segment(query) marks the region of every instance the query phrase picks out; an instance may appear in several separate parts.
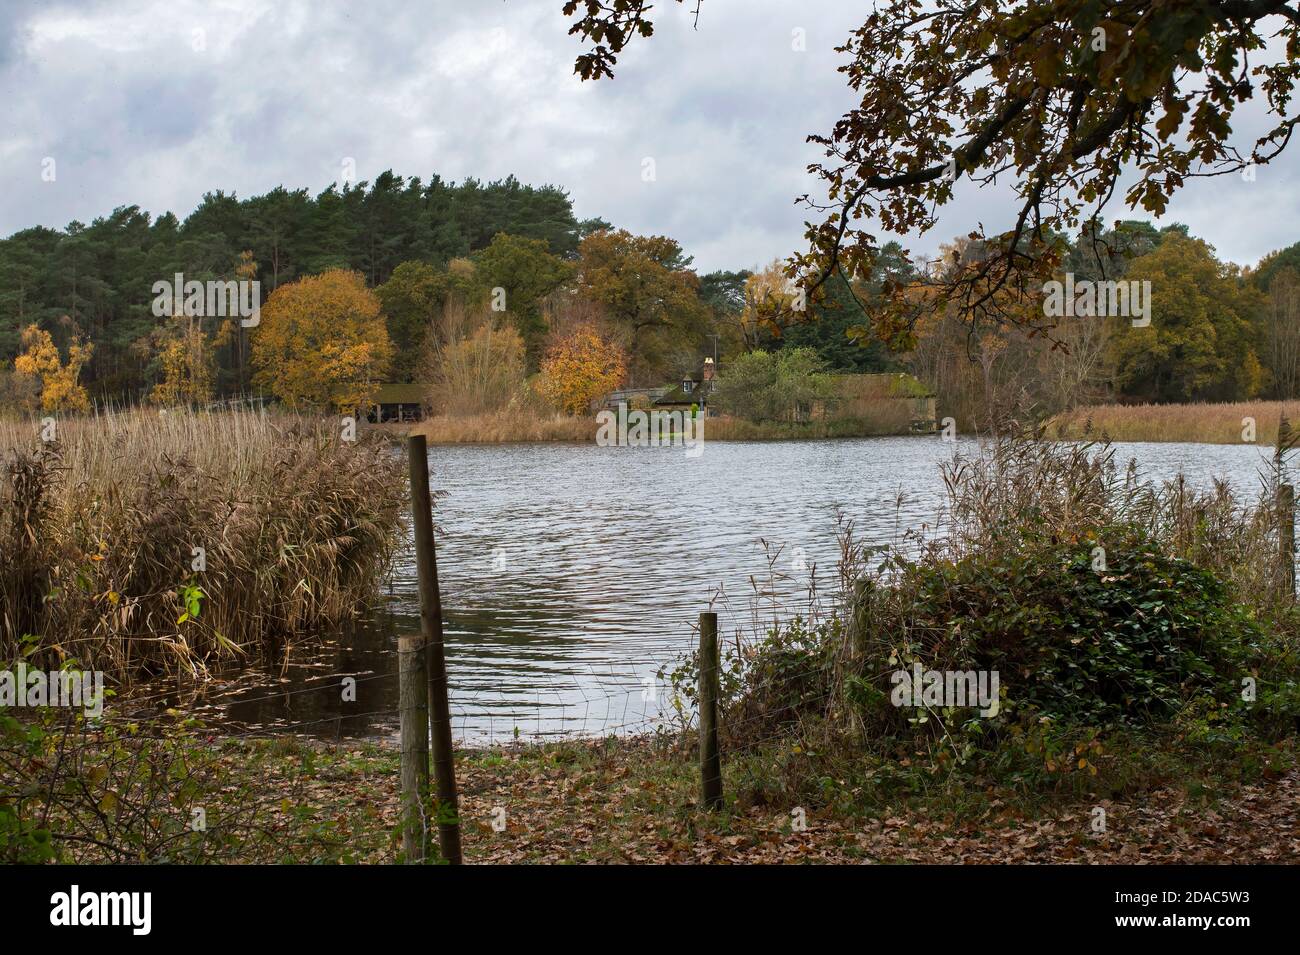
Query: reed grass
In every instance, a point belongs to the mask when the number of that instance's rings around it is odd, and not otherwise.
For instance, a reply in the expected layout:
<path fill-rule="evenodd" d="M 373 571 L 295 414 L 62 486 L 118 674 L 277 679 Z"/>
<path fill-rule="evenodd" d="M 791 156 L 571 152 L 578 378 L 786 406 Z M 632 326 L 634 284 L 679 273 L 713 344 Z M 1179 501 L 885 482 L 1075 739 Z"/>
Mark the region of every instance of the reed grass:
<path fill-rule="evenodd" d="M 1247 402 L 1147 405 L 1099 405 L 1085 406 L 1057 415 L 1046 424 L 1047 436 L 1065 440 L 1108 440 L 1114 442 L 1185 442 L 1223 444 L 1245 443 L 1250 418 L 1255 426 L 1254 443 L 1276 445 L 1279 418 L 1284 412 L 1293 423 L 1300 415 L 1300 402 L 1264 401 Z"/>
<path fill-rule="evenodd" d="M 410 433 L 424 435 L 429 443 L 453 444 L 466 443 L 574 442 L 593 443 L 598 429 L 594 417 L 574 417 L 558 413 L 546 414 L 525 410 L 503 410 L 469 415 L 443 415 L 431 416 L 412 426 Z"/>
<path fill-rule="evenodd" d="M 577 416 L 510 410 L 499 412 L 460 416 L 432 416 L 412 426 L 410 433 L 425 435 L 428 442 L 445 444 L 557 442 L 594 443 L 599 428 L 594 416 Z M 819 419 L 804 423 L 778 422 L 757 422 L 730 416 L 715 416 L 705 419 L 704 441 L 746 441 L 787 440 L 910 434 L 910 411 L 904 402 L 890 402 L 879 414 Z"/>
<path fill-rule="evenodd" d="M 1217 478 L 1207 490 L 1191 488 L 1182 474 L 1158 483 L 1141 479 L 1134 460 L 1121 467 L 1113 447 L 1104 442 L 1063 444 L 1012 434 L 999 437 L 973 455 L 959 455 L 942 468 L 948 501 L 938 525 L 942 535 L 931 542 L 939 560 L 951 560 L 974 554 L 1025 550 L 1044 536 L 1063 541 L 1100 541 L 1111 528 L 1128 528 L 1159 551 L 1210 571 L 1230 585 L 1234 598 L 1270 620 L 1287 616 L 1294 603 L 1286 587 L 1278 552 L 1277 468 L 1262 469 L 1257 487 L 1233 488 L 1227 480 Z"/>
<path fill-rule="evenodd" d="M 57 420 L 53 441 L 42 441 L 40 423 L 29 419 L 0 420 L 0 652 L 7 660 L 22 651 L 52 667 L 70 658 L 126 681 L 136 674 L 202 673 L 225 659 L 281 648 L 297 634 L 338 626 L 368 602 L 400 536 L 406 492 L 400 458 L 383 441 L 362 431 L 355 441 L 344 440 L 337 420 L 244 412 L 135 411 Z"/>

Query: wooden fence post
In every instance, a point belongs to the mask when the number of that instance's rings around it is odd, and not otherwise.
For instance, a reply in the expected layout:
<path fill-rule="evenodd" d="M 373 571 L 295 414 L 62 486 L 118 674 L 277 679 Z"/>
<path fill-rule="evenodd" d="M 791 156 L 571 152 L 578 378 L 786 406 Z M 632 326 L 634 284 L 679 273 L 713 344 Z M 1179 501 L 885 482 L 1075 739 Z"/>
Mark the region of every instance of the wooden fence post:
<path fill-rule="evenodd" d="M 1296 571 L 1294 559 L 1295 549 L 1295 487 L 1288 483 L 1281 483 L 1277 490 L 1277 506 L 1279 514 L 1279 559 L 1282 571 L 1284 584 L 1287 594 L 1294 599 L 1296 591 Z"/>
<path fill-rule="evenodd" d="M 429 842 L 430 823 L 426 816 L 429 787 L 429 753 L 428 688 L 425 663 L 425 643 L 423 637 L 403 636 L 398 640 L 401 760 L 401 792 L 403 812 L 403 850 L 407 863 L 421 863 L 425 861 Z"/>
<path fill-rule="evenodd" d="M 722 782 L 718 736 L 718 708 L 720 659 L 717 632 L 717 613 L 703 611 L 699 616 L 700 643 L 699 660 L 699 734 L 702 792 L 702 803 L 707 810 L 718 810 L 723 805 Z"/>
<path fill-rule="evenodd" d="M 414 535 L 421 604 L 422 632 L 425 640 L 430 724 L 440 849 L 443 859 L 450 864 L 462 863 L 458 800 L 455 779 L 441 605 L 432 522 L 432 504 L 429 483 L 426 438 L 422 435 L 410 435 L 408 439 L 408 451 Z"/>

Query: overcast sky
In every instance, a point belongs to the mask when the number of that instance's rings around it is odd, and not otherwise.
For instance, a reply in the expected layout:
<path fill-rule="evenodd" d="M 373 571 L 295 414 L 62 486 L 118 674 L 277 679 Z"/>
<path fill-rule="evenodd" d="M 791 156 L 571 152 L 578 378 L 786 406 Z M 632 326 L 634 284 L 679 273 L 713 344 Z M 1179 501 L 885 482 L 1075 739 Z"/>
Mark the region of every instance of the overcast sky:
<path fill-rule="evenodd" d="M 580 44 L 568 35 L 561 0 L 113 0 L 76 2 L 0 0 L 0 57 L 5 121 L 0 128 L 0 235 L 38 224 L 59 228 L 134 203 L 152 213 L 189 214 L 205 191 L 221 189 L 246 197 L 280 185 L 317 192 L 341 177 L 344 157 L 354 158 L 358 180 L 390 168 L 405 176 L 494 179 L 513 173 L 523 181 L 567 188 L 580 218 L 600 216 L 633 231 L 677 238 L 702 270 L 753 267 L 798 248 L 806 215 L 792 200 L 817 186 L 803 170 L 820 155 L 804 136 L 827 130 L 850 103 L 833 49 L 860 22 L 869 3 L 834 0 L 705 0 L 697 31 L 688 9 L 665 0 L 659 4 L 656 37 L 626 53 L 615 80 L 581 84 L 571 71 Z M 1164 221 L 1183 221 L 1227 258 L 1246 265 L 1299 239 L 1298 146 L 1247 184 L 1237 176 L 1198 182 L 1176 197 Z M 919 254 L 982 223 L 991 229 L 1009 225 L 1007 195 L 966 186 L 931 233 L 906 241 Z M 41 180 L 44 158 L 55 159 L 55 182 Z M 656 180 L 642 181 L 643 161 L 653 158 Z M 795 29 L 804 30 L 806 50 L 792 49 Z M 1117 203 L 1107 219 L 1125 214 Z"/>

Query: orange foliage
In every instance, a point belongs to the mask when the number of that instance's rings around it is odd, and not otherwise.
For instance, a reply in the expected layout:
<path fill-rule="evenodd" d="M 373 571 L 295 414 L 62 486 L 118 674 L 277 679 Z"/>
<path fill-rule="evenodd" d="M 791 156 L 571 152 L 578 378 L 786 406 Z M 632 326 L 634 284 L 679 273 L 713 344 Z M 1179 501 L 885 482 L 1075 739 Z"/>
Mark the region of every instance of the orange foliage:
<path fill-rule="evenodd" d="M 593 400 L 618 387 L 624 380 L 627 369 L 627 357 L 624 351 L 589 325 L 581 325 L 553 343 L 547 350 L 542 362 L 537 388 L 542 395 L 570 414 L 581 414 L 588 410 Z"/>
<path fill-rule="evenodd" d="M 261 309 L 261 322 L 254 332 L 252 356 L 255 383 L 293 409 L 332 407 L 340 411 L 365 410 L 391 364 L 392 350 L 378 297 L 367 287 L 360 273 L 337 269 L 280 286 Z"/>

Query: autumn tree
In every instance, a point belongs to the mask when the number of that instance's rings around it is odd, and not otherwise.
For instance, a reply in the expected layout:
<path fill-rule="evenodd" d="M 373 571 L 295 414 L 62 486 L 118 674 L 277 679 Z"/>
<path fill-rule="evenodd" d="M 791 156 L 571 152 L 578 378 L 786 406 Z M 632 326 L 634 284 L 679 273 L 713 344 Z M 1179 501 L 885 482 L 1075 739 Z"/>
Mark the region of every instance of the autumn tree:
<path fill-rule="evenodd" d="M 1103 360 L 1106 342 L 1104 320 L 1091 317 L 1059 318 L 1051 336 L 1029 334 L 1026 329 L 1042 311 L 1041 301 L 1018 299 L 1006 289 L 998 293 L 1000 307 L 1017 315 L 1019 321 L 973 329 L 957 307 L 942 298 L 941 286 L 979 268 L 989 250 L 981 243 L 963 235 L 941 245 L 938 256 L 905 287 L 905 302 L 917 317 L 913 325 L 914 343 L 904 359 L 917 378 L 937 394 L 943 415 L 952 417 L 963 431 L 996 431 L 1029 417 L 1048 416 L 1088 395 L 1108 364 Z"/>
<path fill-rule="evenodd" d="M 243 324 L 244 316 L 236 314 L 225 316 L 205 314 L 205 307 L 173 307 L 170 311 L 170 327 L 156 330 L 150 339 L 157 349 L 162 378 L 153 388 L 150 397 L 155 403 L 197 405 L 210 400 L 217 388 L 219 357 L 223 352 L 229 355 L 233 381 L 234 390 L 242 395 L 247 389 L 247 331 Z M 243 250 L 234 260 L 232 270 L 233 282 L 254 282 L 259 267 L 250 250 Z M 207 330 L 215 325 L 212 335 Z"/>
<path fill-rule="evenodd" d="M 1293 399 L 1300 395 L 1300 277 L 1292 267 L 1284 266 L 1273 272 L 1267 290 L 1263 311 L 1264 355 L 1273 379 L 1273 389 L 1276 397 L 1285 400 Z"/>
<path fill-rule="evenodd" d="M 68 350 L 68 359 L 64 362 L 49 332 L 31 323 L 23 330 L 20 343 L 23 350 L 15 360 L 15 370 L 18 375 L 34 383 L 39 383 L 41 409 L 47 411 L 85 411 L 89 409 L 89 400 L 86 391 L 79 383 L 80 371 L 92 356 L 93 346 L 80 336 L 74 336 Z"/>
<path fill-rule="evenodd" d="M 743 305 L 736 318 L 738 330 L 748 350 L 758 349 L 764 337 L 780 336 L 781 326 L 807 312 L 806 292 L 795 285 L 787 275 L 780 260 L 775 260 L 766 266 L 749 274 L 743 286 Z"/>
<path fill-rule="evenodd" d="M 683 344 L 702 348 L 710 314 L 698 296 L 699 281 L 677 241 L 661 236 L 636 236 L 624 230 L 595 232 L 583 239 L 579 246 L 577 290 L 604 308 L 606 316 L 631 354 L 631 378 L 638 383 L 655 383 L 665 376 L 673 349 Z"/>
<path fill-rule="evenodd" d="M 1079 316 L 1057 329 L 1052 344 L 1061 346 L 1047 351 L 1037 364 L 1037 376 L 1040 381 L 1045 400 L 1045 411 L 1051 413 L 1068 410 L 1078 405 L 1095 402 L 1108 396 L 1112 373 L 1110 355 L 1116 323 L 1103 316 Z"/>
<path fill-rule="evenodd" d="M 252 361 L 254 383 L 293 409 L 356 411 L 366 408 L 389 367 L 393 353 L 377 295 L 367 288 L 360 273 L 337 269 L 279 286 L 262 308 L 260 324 L 253 330 Z"/>
<path fill-rule="evenodd" d="M 125 398 L 148 392 L 159 379 L 160 338 L 153 332 L 175 324 L 149 312 L 147 293 L 153 283 L 181 271 L 187 280 L 205 281 L 245 277 L 229 265 L 245 250 L 253 254 L 265 298 L 287 282 L 331 268 L 356 269 L 384 284 L 402 262 L 420 261 L 444 270 L 449 260 L 483 250 L 499 232 L 545 240 L 551 253 L 566 259 L 574 257 L 578 240 L 594 223 L 578 224 L 565 191 L 555 186 L 533 187 L 514 179 L 450 181 L 435 175 L 426 180 L 382 174 L 372 184 L 355 183 L 314 194 L 291 186 L 244 199 L 215 190 L 188 215 L 152 215 L 126 201 L 85 223 L 72 221 L 64 229 L 26 228 L 0 239 L 0 364 L 10 367 L 20 351 L 21 330 L 33 322 L 49 330 L 64 356 L 70 342 L 58 323 L 64 314 L 77 321 L 95 350 L 80 379 L 90 394 Z M 228 335 L 205 318 L 205 330 L 225 342 L 214 354 L 217 394 L 245 394 L 249 389 L 246 346 L 256 330 L 236 323 Z"/>
<path fill-rule="evenodd" d="M 164 337 L 159 356 L 163 377 L 151 391 L 151 399 L 156 403 L 169 405 L 176 404 L 196 405 L 207 401 L 212 397 L 214 376 L 212 363 L 201 327 L 197 323 L 184 324 L 175 332 Z"/>
<path fill-rule="evenodd" d="M 483 310 L 476 316 L 448 316 L 443 323 L 448 332 L 445 340 L 436 344 L 431 365 L 432 390 L 431 399 L 436 410 L 443 414 L 466 415 L 496 412 L 508 407 L 523 394 L 526 380 L 525 344 L 523 338 L 509 322 L 495 322 L 491 311 Z M 458 302 L 451 302 L 445 307 L 452 311 L 463 308 Z"/>
<path fill-rule="evenodd" d="M 825 198 L 802 197 L 818 218 L 807 229 L 808 249 L 792 258 L 787 272 L 815 291 L 839 270 L 854 279 L 870 272 L 880 252 L 878 233 L 922 234 L 935 225 L 938 210 L 965 184 L 1010 183 L 1017 200 L 1004 229 L 973 234 L 988 250 L 976 268 L 955 273 L 938 286 L 967 322 L 1037 322 L 1041 312 L 1006 306 L 1011 301 L 1037 297 L 1060 263 L 1065 237 L 1084 224 L 1100 234 L 1106 208 L 1126 180 L 1124 203 L 1160 215 L 1172 195 L 1192 177 L 1229 175 L 1271 161 L 1285 148 L 1300 117 L 1288 115 L 1300 66 L 1300 13 L 1294 0 L 1028 0 L 1010 5 L 1003 0 L 881 0 L 839 49 L 849 60 L 841 68 L 856 102 L 829 131 L 809 138 L 824 149 L 826 160 L 810 167 L 824 184 Z M 607 77 L 630 41 L 653 34 L 650 3 L 566 1 L 563 11 L 588 48 L 577 57 L 575 71 L 584 79 Z M 883 339 L 901 348 L 911 344 L 914 320 L 902 284 L 892 284 L 873 319 Z M 1255 99 L 1274 125 L 1254 140 L 1232 139 L 1234 110 Z"/>
<path fill-rule="evenodd" d="M 472 309 L 487 302 L 490 291 L 482 281 L 476 263 L 472 258 L 462 256 L 451 259 L 447 265 L 447 273 L 449 290 L 448 295 L 455 298 Z"/>
<path fill-rule="evenodd" d="M 593 401 L 622 384 L 627 372 L 627 356 L 621 347 L 590 325 L 583 325 L 575 328 L 552 343 L 544 355 L 536 387 L 543 396 L 569 414 L 581 414 L 588 411 Z"/>

